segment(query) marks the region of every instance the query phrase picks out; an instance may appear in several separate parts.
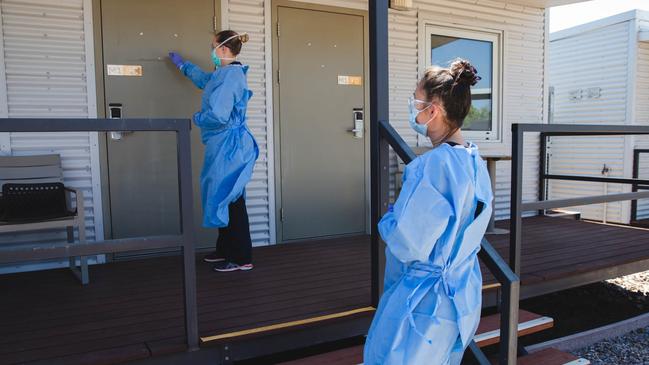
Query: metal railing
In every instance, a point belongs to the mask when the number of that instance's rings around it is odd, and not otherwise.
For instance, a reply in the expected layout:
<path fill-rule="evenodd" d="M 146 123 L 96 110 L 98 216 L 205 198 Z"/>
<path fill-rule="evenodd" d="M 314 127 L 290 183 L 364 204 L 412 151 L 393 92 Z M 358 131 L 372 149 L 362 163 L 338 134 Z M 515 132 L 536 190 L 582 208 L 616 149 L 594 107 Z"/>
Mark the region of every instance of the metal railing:
<path fill-rule="evenodd" d="M 483 237 L 479 257 L 491 272 L 501 285 L 502 293 L 500 304 L 501 311 L 500 326 L 501 330 L 499 360 L 499 364 L 515 364 L 517 356 L 517 331 L 520 290 L 520 280 L 490 243 Z M 385 140 L 393 149 L 398 156 L 407 164 L 417 157 L 413 151 L 398 134 L 389 123 L 384 121 L 379 123 L 381 139 Z M 490 363 L 473 340 L 469 349 L 470 349 L 477 360 L 482 364 Z"/>
<path fill-rule="evenodd" d="M 159 131 L 176 132 L 178 177 L 180 200 L 180 219 L 181 235 L 173 235 L 106 240 L 102 240 L 83 245 L 70 243 L 44 245 L 36 249 L 20 246 L 3 249 L 0 259 L 0 264 L 14 262 L 83 256 L 139 250 L 170 248 L 183 248 L 184 304 L 185 326 L 189 351 L 198 349 L 199 341 L 197 315 L 195 258 L 194 251 L 195 243 L 191 159 L 190 120 L 180 119 L 0 119 L 0 132 L 66 132 Z"/>
<path fill-rule="evenodd" d="M 649 126 L 589 125 L 533 124 L 512 124 L 511 200 L 510 219 L 510 266 L 516 274 L 520 276 L 521 264 L 522 216 L 524 212 L 537 211 L 541 213 L 549 209 L 562 208 L 579 205 L 584 205 L 649 198 L 649 191 L 590 196 L 564 199 L 546 200 L 545 193 L 547 180 L 560 180 L 628 184 L 636 186 L 649 186 L 649 180 L 590 176 L 548 174 L 547 138 L 551 137 L 572 136 L 640 135 L 649 135 Z M 537 202 L 522 202 L 524 133 L 540 133 L 539 189 Z"/>
<path fill-rule="evenodd" d="M 649 154 L 649 149 L 634 149 L 633 168 L 633 176 L 634 180 L 639 178 L 640 163 L 640 158 L 641 154 Z M 631 222 L 635 222 L 638 220 L 637 213 L 638 206 L 637 204 L 637 200 L 632 200 L 631 205 Z M 636 192 L 639 190 L 649 190 L 649 185 L 641 185 L 635 182 L 632 186 L 632 192 Z"/>

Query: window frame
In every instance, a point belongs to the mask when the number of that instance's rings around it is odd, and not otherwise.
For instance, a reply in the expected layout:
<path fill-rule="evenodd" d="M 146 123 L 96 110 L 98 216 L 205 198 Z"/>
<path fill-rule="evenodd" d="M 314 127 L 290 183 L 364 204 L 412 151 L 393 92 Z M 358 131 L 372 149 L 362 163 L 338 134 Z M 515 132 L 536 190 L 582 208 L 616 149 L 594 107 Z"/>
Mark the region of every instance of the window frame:
<path fill-rule="evenodd" d="M 504 36 L 502 31 L 487 29 L 476 27 L 462 27 L 455 25 L 447 25 L 423 21 L 420 28 L 419 54 L 419 74 L 423 75 L 424 71 L 431 65 L 431 50 L 430 41 L 432 36 L 435 35 L 491 42 L 492 46 L 492 86 L 491 90 L 492 104 L 492 118 L 491 129 L 487 131 L 476 131 L 464 130 L 463 135 L 468 139 L 472 141 L 486 143 L 503 143 L 503 120 L 502 115 L 503 108 L 502 104 L 503 98 L 503 42 Z M 418 145 L 430 145 L 430 141 L 426 138 L 422 136 L 418 136 Z M 476 94 L 476 90 L 472 90 L 472 95 Z"/>

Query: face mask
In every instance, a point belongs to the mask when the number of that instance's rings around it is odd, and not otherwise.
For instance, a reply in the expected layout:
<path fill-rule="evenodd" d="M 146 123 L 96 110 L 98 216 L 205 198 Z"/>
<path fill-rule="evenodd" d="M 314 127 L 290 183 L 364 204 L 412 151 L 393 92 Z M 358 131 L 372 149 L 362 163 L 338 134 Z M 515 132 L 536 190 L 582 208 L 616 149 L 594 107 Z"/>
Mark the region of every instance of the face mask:
<path fill-rule="evenodd" d="M 417 123 L 417 116 L 422 112 L 431 107 L 432 104 L 428 103 L 428 105 L 424 109 L 418 110 L 415 104 L 419 104 L 426 103 L 415 99 L 412 96 L 409 100 L 409 123 L 412 129 L 423 136 L 427 136 L 427 125 L 431 122 L 433 118 L 429 119 L 425 124 L 421 124 Z"/>
<path fill-rule="evenodd" d="M 217 68 L 221 66 L 222 64 L 222 60 L 236 60 L 236 58 L 219 58 L 217 54 L 216 55 L 216 50 L 232 39 L 233 39 L 244 35 L 248 33 L 241 33 L 243 34 L 234 35 L 228 38 L 219 44 L 214 48 L 212 50 L 211 54 L 211 58 L 213 62 Z"/>
<path fill-rule="evenodd" d="M 214 48 L 211 53 L 211 58 L 214 64 L 217 68 L 221 66 L 221 60 L 216 53 L 216 48 Z"/>

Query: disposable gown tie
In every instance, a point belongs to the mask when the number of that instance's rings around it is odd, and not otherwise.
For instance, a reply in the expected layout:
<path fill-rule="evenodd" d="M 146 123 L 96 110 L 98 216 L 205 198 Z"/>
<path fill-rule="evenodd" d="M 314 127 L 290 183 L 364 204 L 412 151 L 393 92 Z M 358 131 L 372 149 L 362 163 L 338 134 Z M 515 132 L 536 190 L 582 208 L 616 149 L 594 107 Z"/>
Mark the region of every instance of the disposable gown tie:
<path fill-rule="evenodd" d="M 421 263 L 416 263 L 410 266 L 408 275 L 425 275 L 407 298 L 407 313 L 409 322 L 413 330 L 430 344 L 432 344 L 432 339 L 427 338 L 417 327 L 413 313 L 417 307 L 428 293 L 432 290 L 439 293 L 441 287 L 452 302 L 455 292 L 449 284 L 447 273 L 447 268 L 434 265 L 429 265 Z M 429 318 L 438 325 L 437 313 L 441 303 L 441 297 L 438 295 L 435 307 Z"/>

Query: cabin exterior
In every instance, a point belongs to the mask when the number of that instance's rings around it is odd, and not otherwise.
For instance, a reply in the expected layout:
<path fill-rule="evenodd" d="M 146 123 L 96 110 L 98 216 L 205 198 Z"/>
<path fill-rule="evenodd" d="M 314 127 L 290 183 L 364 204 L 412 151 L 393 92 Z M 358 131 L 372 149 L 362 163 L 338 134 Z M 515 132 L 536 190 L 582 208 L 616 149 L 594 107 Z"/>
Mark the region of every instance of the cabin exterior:
<path fill-rule="evenodd" d="M 550 90 L 550 123 L 567 124 L 592 124 L 647 125 L 649 118 L 647 107 L 648 41 L 649 14 L 645 11 L 635 10 L 550 34 L 549 80 Z M 597 138 L 557 139 L 550 141 L 548 147 L 558 154 L 551 157 L 548 166 L 553 173 L 569 172 L 580 175 L 622 177 L 645 176 L 648 161 L 647 154 L 641 151 L 647 148 L 646 138 L 641 136 L 618 136 Z M 628 224 L 632 221 L 647 219 L 647 200 L 639 200 L 636 208 L 631 201 L 571 208 L 581 212 L 584 218 Z M 585 185 L 569 181 L 555 181 L 549 184 L 547 194 L 554 198 L 611 192 L 630 192 L 633 187 L 618 184 L 594 183 Z"/>
<path fill-rule="evenodd" d="M 648 192 L 581 199 L 551 195 L 556 177 L 548 173 L 548 142 L 560 137 L 587 135 L 648 135 L 649 129 L 641 126 L 549 125 L 549 61 L 548 7 L 580 1 L 564 0 L 392 1 L 304 1 L 194 0 L 181 2 L 140 0 L 1 0 L 0 9 L 0 99 L 0 146 L 3 156 L 60 154 L 64 184 L 82 191 L 87 245 L 67 241 L 83 236 L 66 229 L 2 235 L 0 290 L 13 295 L 0 303 L 4 326 L 0 331 L 0 363 L 54 364 L 99 363 L 226 363 L 365 334 L 381 293 L 382 247 L 375 224 L 398 192 L 397 177 L 400 163 L 407 163 L 430 145 L 408 128 L 406 102 L 425 67 L 458 56 L 470 58 L 484 77 L 473 91 L 474 108 L 465 132 L 489 162 L 496 197 L 494 219 L 480 250 L 486 306 L 497 306 L 499 313 L 485 317 L 467 355 L 488 364 L 481 347 L 498 346 L 498 363 L 515 364 L 519 355 L 516 338 L 552 327 L 553 319 L 518 309 L 518 300 L 648 269 L 647 231 L 584 221 L 577 214 L 549 212 L 557 208 L 649 197 Z M 230 28 L 251 35 L 239 59 L 250 66 L 248 77 L 253 92 L 248 123 L 262 150 L 246 194 L 254 245 L 255 269 L 242 275 L 215 275 L 200 257 L 214 245 L 215 231 L 202 229 L 197 177 L 202 163 L 200 136 L 189 120 L 201 95 L 165 58 L 173 49 L 205 68 L 209 68 L 208 43 L 214 30 Z M 64 269 L 70 256 L 89 258 L 88 283 L 82 286 Z M 642 177 L 615 182 L 630 185 L 649 185 Z M 551 364 L 539 357 L 531 363 Z M 613 246 L 620 255 L 609 255 Z"/>
<path fill-rule="evenodd" d="M 136 7 L 117 1 L 17 1 L 1 2 L 3 51 L 0 61 L 0 81 L 8 86 L 2 90 L 0 115 L 11 118 L 30 117 L 92 118 L 109 116 L 118 111 L 125 117 L 190 117 L 199 95 L 165 60 L 166 50 L 176 47 L 205 68 L 209 59 L 201 47 L 196 50 L 177 40 L 183 37 L 207 38 L 214 27 L 249 32 L 251 41 L 244 47 L 240 60 L 250 66 L 249 83 L 255 95 L 250 105 L 249 124 L 262 149 L 247 195 L 254 245 L 263 246 L 299 239 L 369 232 L 368 222 L 358 218 L 369 210 L 368 127 L 359 140 L 350 134 L 336 135 L 322 151 L 327 162 L 337 159 L 329 145 L 349 145 L 349 166 L 328 163 L 321 179 L 340 173 L 351 177 L 314 185 L 310 192 L 290 184 L 315 173 L 308 160 L 292 161 L 296 175 L 287 172 L 288 150 L 302 147 L 290 145 L 285 139 L 308 141 L 316 131 L 304 130 L 290 118 L 299 119 L 310 101 L 289 102 L 298 98 L 290 93 L 298 87 L 319 87 L 331 81 L 297 75 L 297 84 L 289 86 L 289 72 L 278 65 L 285 59 L 297 59 L 307 53 L 291 45 L 303 41 L 289 39 L 282 45 L 281 40 L 299 32 L 289 30 L 288 22 L 278 34 L 279 12 L 285 12 L 287 20 L 329 14 L 359 20 L 346 31 L 317 41 L 322 42 L 344 41 L 351 34 L 366 34 L 346 45 L 357 52 L 346 51 L 353 63 L 337 65 L 334 75 L 355 76 L 367 82 L 367 1 L 252 2 L 248 1 L 205 1 L 181 7 L 188 15 L 198 12 L 203 24 L 183 35 L 184 26 L 166 19 L 178 11 L 173 4 L 155 4 L 156 14 L 145 1 Z M 465 55 L 476 59 L 478 70 L 485 75 L 479 104 L 487 114 L 469 135 L 486 156 L 509 156 L 511 123 L 544 123 L 547 119 L 547 13 L 544 7 L 564 2 L 532 1 L 456 1 L 452 2 L 416 1 L 409 10 L 389 10 L 390 121 L 411 147 L 426 147 L 429 141 L 418 137 L 407 125 L 407 98 L 411 94 L 419 74 L 433 61 L 446 63 L 444 41 L 480 45 Z M 116 141 L 111 134 L 0 134 L 1 154 L 61 153 L 67 183 L 85 191 L 88 240 L 123 237 L 132 234 L 157 232 L 172 224 L 158 216 L 148 232 L 139 232 L 123 212 L 149 217 L 154 209 L 171 216 L 178 213 L 166 207 L 174 202 L 150 203 L 154 199 L 143 191 L 128 194 L 136 184 L 151 184 L 155 177 L 130 182 L 126 177 L 147 166 L 126 168 L 112 159 L 124 159 L 118 153 L 133 135 Z M 355 215 L 336 220 L 342 211 L 327 207 L 331 226 L 327 231 L 310 226 L 306 231 L 291 233 L 295 226 L 309 226 L 298 218 L 306 207 L 326 208 L 312 196 L 330 195 L 335 191 L 349 191 L 339 200 L 352 202 L 345 207 Z M 354 108 L 369 110 L 368 85 L 338 85 L 334 78 L 331 90 L 342 89 L 342 96 L 352 89 L 354 101 L 337 115 L 341 128 L 354 128 Z M 496 171 L 496 218 L 508 218 L 509 162 L 499 160 Z M 155 86 L 191 94 L 187 101 L 171 100 L 139 90 L 137 95 L 125 97 L 118 93 L 141 84 L 152 85 L 147 76 L 165 80 Z M 63 242 L 65 235 L 56 233 L 4 237 L 15 242 Z M 110 64 L 130 64 L 143 66 L 143 77 L 108 75 Z M 536 197 L 538 174 L 531 166 L 525 174 L 525 197 Z M 2 269 L 6 272 L 52 267 L 58 264 L 22 264 Z M 159 24 L 139 24 L 136 19 L 144 14 L 166 20 Z M 122 37 L 115 26 L 133 34 L 132 44 L 115 43 Z M 533 161 L 538 154 L 538 143 L 527 144 L 527 157 Z M 285 122 L 294 134 L 281 134 L 282 113 L 289 115 Z M 335 112 L 340 101 L 333 101 L 318 113 Z M 205 247 L 211 245 L 213 234 L 201 232 Z M 432 46 L 439 48 L 439 58 L 431 60 Z M 132 208 L 140 195 L 137 206 L 152 205 L 151 210 Z M 393 176 L 397 168 L 397 159 L 393 155 L 391 166 Z M 131 49 L 130 54 L 117 54 L 120 49 Z M 282 73 L 286 79 L 284 90 L 279 78 Z M 97 262 L 114 259 L 99 256 Z M 128 153 L 143 154 L 136 149 Z M 341 58 L 337 53 L 330 61 Z M 197 172 L 201 161 L 195 161 Z"/>

